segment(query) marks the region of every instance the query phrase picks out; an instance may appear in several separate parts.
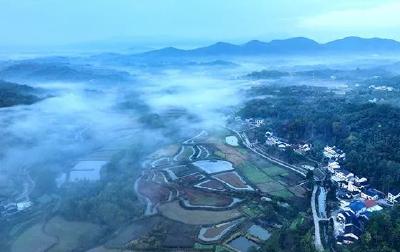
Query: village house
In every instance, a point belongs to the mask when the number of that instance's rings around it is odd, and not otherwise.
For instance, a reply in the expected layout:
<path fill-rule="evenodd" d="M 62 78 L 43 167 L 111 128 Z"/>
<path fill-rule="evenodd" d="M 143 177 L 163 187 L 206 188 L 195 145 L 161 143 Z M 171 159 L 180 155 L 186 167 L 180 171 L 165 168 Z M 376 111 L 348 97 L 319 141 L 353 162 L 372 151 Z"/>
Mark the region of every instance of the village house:
<path fill-rule="evenodd" d="M 332 158 L 336 156 L 337 154 L 335 150 L 334 149 L 335 147 L 326 146 L 325 148 L 324 146 L 323 155 L 328 158 Z"/>
<path fill-rule="evenodd" d="M 280 149 L 283 150 L 291 146 L 291 145 L 287 143 L 272 135 L 272 133 L 267 131 L 265 135 L 267 139 L 266 138 L 265 144 L 269 146 L 276 146 Z"/>
<path fill-rule="evenodd" d="M 393 191 L 389 191 L 387 195 L 387 201 L 392 204 L 398 203 L 400 200 L 400 190 L 391 190 Z"/>
<path fill-rule="evenodd" d="M 308 165 L 307 164 L 303 164 L 302 166 L 301 164 L 301 167 L 307 170 L 313 170 L 316 168 L 314 166 Z"/>
<path fill-rule="evenodd" d="M 375 200 L 365 200 L 364 203 L 366 207 L 366 211 L 369 212 L 375 212 L 383 210 L 384 209 L 380 206 L 378 204 Z"/>
<path fill-rule="evenodd" d="M 338 189 L 336 193 L 336 197 L 340 200 L 344 199 L 344 200 L 353 198 L 353 195 L 348 190 L 344 188 L 339 188 L 341 189 Z"/>
<path fill-rule="evenodd" d="M 337 217 L 337 221 L 343 225 L 342 228 L 344 229 L 340 230 L 340 234 L 341 233 L 336 239 L 337 243 L 340 244 L 350 244 L 357 240 L 358 240 L 362 233 L 363 225 L 362 223 L 356 215 L 351 211 L 345 210 L 347 211 L 342 211 L 338 213 Z"/>
<path fill-rule="evenodd" d="M 344 159 L 345 157 L 345 153 L 339 149 L 334 146 L 333 147 L 327 146 L 325 148 L 324 146 L 323 154 L 325 157 L 330 159 L 331 160 L 337 160 Z"/>
<path fill-rule="evenodd" d="M 354 179 L 354 174 L 344 169 L 336 169 L 334 175 L 340 180 L 346 181 L 350 181 L 353 177 Z"/>
<path fill-rule="evenodd" d="M 32 202 L 30 201 L 24 201 L 20 202 L 16 203 L 16 204 L 18 211 L 22 211 L 31 207 L 32 206 Z"/>
<path fill-rule="evenodd" d="M 351 202 L 347 208 L 347 210 L 351 211 L 354 215 L 358 216 L 362 213 L 366 211 L 367 209 L 364 202 L 360 200 L 356 200 L 356 201 Z"/>
<path fill-rule="evenodd" d="M 341 167 L 337 161 L 331 161 L 333 162 L 329 162 L 327 167 L 330 172 L 333 173 L 335 173 L 333 172 L 337 169 L 340 169 Z"/>
<path fill-rule="evenodd" d="M 362 230 L 358 227 L 355 225 L 347 225 L 345 228 L 345 233 L 342 235 L 345 237 L 354 238 L 352 239 L 358 240 L 359 238 L 362 234 Z"/>
<path fill-rule="evenodd" d="M 267 138 L 265 142 L 266 145 L 273 146 L 280 143 L 280 141 L 276 138 L 272 136 L 271 136 Z"/>
<path fill-rule="evenodd" d="M 307 143 L 303 144 L 296 145 L 298 146 L 293 150 L 300 154 L 304 154 L 310 151 L 311 149 L 311 145 Z"/>
<path fill-rule="evenodd" d="M 361 192 L 361 187 L 360 189 L 354 181 L 348 181 L 347 184 L 347 189 L 351 192 Z"/>
<path fill-rule="evenodd" d="M 342 211 L 338 213 L 336 218 L 339 223 L 343 223 L 344 224 L 354 217 L 356 217 L 351 211 L 347 210 L 346 211 Z"/>
<path fill-rule="evenodd" d="M 285 149 L 291 146 L 292 145 L 283 142 L 279 142 L 281 143 L 278 143 L 278 148 L 281 149 Z"/>
<path fill-rule="evenodd" d="M 338 236 L 337 239 L 337 244 L 341 245 L 345 244 L 346 245 L 354 243 L 357 240 L 351 237 L 345 237 L 341 235 L 342 236 Z"/>
<path fill-rule="evenodd" d="M 255 125 L 256 127 L 260 127 L 264 125 L 265 124 L 265 120 L 263 119 L 255 119 Z"/>
<path fill-rule="evenodd" d="M 360 194 L 361 198 L 369 200 L 378 200 L 380 198 L 381 192 L 380 192 L 375 189 L 371 188 L 368 188 L 366 189 L 360 192 L 362 193 Z"/>

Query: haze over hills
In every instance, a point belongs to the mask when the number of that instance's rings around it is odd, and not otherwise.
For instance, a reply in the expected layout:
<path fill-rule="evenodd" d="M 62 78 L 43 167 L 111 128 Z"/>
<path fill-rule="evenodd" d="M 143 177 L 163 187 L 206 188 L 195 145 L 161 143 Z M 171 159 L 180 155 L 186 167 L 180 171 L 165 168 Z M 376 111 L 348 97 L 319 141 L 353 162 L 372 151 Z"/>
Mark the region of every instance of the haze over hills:
<path fill-rule="evenodd" d="M 112 81 L 115 82 L 122 82 L 130 80 L 131 78 L 127 72 L 97 68 L 86 65 L 75 65 L 63 63 L 63 58 L 59 63 L 55 58 L 53 62 L 40 62 L 44 60 L 40 60 L 37 62 L 32 61 L 20 62 L 16 64 L 7 66 L 0 69 L 0 79 L 11 81 L 25 81 L 29 80 L 42 81 L 85 81 L 108 82 Z"/>
<path fill-rule="evenodd" d="M 169 47 L 158 50 L 155 50 L 135 55 L 142 57 L 180 57 L 213 56 L 217 55 L 248 56 L 261 55 L 266 54 L 270 55 L 291 54 L 305 55 L 310 54 L 335 53 L 346 53 L 350 52 L 355 53 L 375 53 L 396 52 L 400 52 L 400 42 L 391 39 L 373 38 L 348 37 L 322 44 L 310 39 L 302 37 L 280 40 L 273 40 L 269 42 L 264 42 L 257 40 L 253 40 L 241 45 L 237 45 L 223 42 L 219 42 L 209 46 L 188 50 L 178 49 L 173 47 Z"/>

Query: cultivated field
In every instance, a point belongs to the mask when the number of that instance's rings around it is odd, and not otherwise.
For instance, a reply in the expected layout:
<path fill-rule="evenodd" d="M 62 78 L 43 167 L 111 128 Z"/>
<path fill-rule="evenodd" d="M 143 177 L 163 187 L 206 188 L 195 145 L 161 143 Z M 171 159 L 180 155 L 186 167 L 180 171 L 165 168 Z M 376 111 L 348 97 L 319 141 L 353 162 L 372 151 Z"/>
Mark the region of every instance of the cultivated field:
<path fill-rule="evenodd" d="M 246 183 L 238 173 L 234 171 L 230 172 L 222 173 L 212 176 L 225 184 L 232 189 L 237 190 L 253 190 L 251 187 L 246 184 Z"/>
<path fill-rule="evenodd" d="M 198 190 L 191 189 L 189 188 L 184 188 L 186 189 L 182 190 L 183 196 L 191 206 L 218 207 L 227 207 L 232 204 L 234 199 L 231 197 L 223 194 L 212 192 L 206 192 Z"/>
<path fill-rule="evenodd" d="M 241 213 L 236 209 L 221 211 L 194 210 L 185 209 L 181 207 L 178 201 L 169 202 L 164 204 L 159 207 L 159 209 L 162 215 L 170 219 L 178 221 L 186 224 L 199 225 L 215 224 L 223 222 L 241 216 Z"/>
<path fill-rule="evenodd" d="M 225 191 L 225 189 L 224 184 L 218 181 L 219 180 L 209 179 L 211 180 L 206 180 L 202 182 L 195 185 L 195 187 L 209 190 L 214 191 Z"/>
<path fill-rule="evenodd" d="M 205 242 L 216 242 L 220 240 L 229 233 L 230 229 L 231 230 L 235 227 L 241 222 L 243 221 L 243 218 L 240 219 L 231 221 L 232 222 L 221 223 L 213 226 L 200 228 L 201 229 L 198 236 L 199 239 Z"/>

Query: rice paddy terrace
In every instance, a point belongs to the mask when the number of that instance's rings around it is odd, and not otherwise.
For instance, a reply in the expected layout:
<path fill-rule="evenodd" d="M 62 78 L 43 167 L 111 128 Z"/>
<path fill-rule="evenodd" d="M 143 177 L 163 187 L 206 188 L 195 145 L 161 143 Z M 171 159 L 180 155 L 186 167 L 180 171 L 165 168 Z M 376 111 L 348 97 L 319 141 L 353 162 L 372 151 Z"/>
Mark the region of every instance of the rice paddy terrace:
<path fill-rule="evenodd" d="M 144 164 L 145 168 L 135 184 L 135 191 L 146 206 L 143 219 L 122 230 L 114 239 L 120 242 L 105 244 L 109 249 L 165 249 L 184 248 L 196 251 L 200 250 L 211 251 L 245 251 L 242 249 L 256 246 L 266 240 L 283 225 L 288 224 L 292 221 L 283 213 L 289 208 L 299 209 L 308 203 L 305 197 L 306 189 L 302 187 L 303 179 L 289 170 L 279 167 L 259 158 L 240 145 L 231 145 L 231 139 L 226 140 L 229 132 L 219 132 L 209 133 L 202 130 L 198 135 L 183 142 L 179 145 L 173 145 L 165 147 L 152 154 Z M 145 232 L 141 233 L 135 230 L 135 237 L 126 234 L 133 227 L 146 220 L 151 227 L 147 226 Z"/>

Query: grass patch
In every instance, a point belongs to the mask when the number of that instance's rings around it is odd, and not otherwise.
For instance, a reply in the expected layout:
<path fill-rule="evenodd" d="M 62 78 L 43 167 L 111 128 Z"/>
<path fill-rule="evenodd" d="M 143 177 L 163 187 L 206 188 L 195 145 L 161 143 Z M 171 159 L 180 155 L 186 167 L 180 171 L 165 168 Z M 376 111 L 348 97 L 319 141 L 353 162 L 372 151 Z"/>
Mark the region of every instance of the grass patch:
<path fill-rule="evenodd" d="M 234 251 L 222 245 L 217 245 L 215 249 L 215 252 L 231 252 Z"/>
<path fill-rule="evenodd" d="M 194 248 L 194 249 L 199 250 L 206 250 L 213 251 L 214 249 L 214 245 L 208 245 L 199 243 L 195 243 Z"/>
<path fill-rule="evenodd" d="M 304 222 L 304 217 L 300 216 L 298 217 L 294 220 L 292 222 L 289 228 L 292 230 L 298 229 L 296 228 Z"/>
<path fill-rule="evenodd" d="M 262 210 L 257 207 L 245 206 L 244 205 L 241 209 L 242 212 L 246 215 L 252 218 L 257 217 L 263 215 L 263 214 Z"/>
<path fill-rule="evenodd" d="M 263 172 L 257 167 L 251 164 L 247 163 L 244 165 L 239 166 L 239 168 L 242 174 L 250 181 L 255 184 L 270 182 L 274 180 L 269 176 Z"/>
<path fill-rule="evenodd" d="M 283 190 L 271 192 L 269 193 L 274 196 L 283 198 L 285 199 L 290 198 L 294 196 L 291 192 L 285 189 Z"/>
<path fill-rule="evenodd" d="M 264 166 L 260 167 L 262 171 L 266 173 L 267 174 L 272 177 L 280 175 L 281 176 L 287 176 L 289 175 L 287 171 L 284 169 L 273 164 L 268 162 L 266 166 Z"/>

